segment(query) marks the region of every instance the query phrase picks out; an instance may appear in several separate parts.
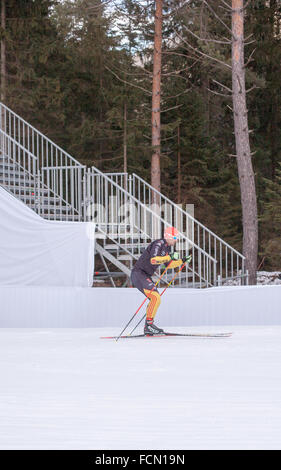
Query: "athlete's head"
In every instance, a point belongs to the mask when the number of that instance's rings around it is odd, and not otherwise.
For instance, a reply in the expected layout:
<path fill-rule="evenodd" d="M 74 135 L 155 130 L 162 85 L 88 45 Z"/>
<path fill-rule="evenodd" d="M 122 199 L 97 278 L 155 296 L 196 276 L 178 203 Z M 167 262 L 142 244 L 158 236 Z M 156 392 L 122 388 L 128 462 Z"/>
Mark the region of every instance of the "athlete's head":
<path fill-rule="evenodd" d="M 177 229 L 174 227 L 167 227 L 164 232 L 164 238 L 169 245 L 174 246 L 176 243 L 179 237 L 179 233 Z"/>

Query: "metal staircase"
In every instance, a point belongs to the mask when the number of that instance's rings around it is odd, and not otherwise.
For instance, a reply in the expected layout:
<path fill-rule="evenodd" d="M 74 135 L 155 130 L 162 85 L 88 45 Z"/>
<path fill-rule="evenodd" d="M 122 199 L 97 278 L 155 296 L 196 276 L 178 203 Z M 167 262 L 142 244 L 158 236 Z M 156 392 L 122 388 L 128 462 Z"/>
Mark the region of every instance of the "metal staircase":
<path fill-rule="evenodd" d="M 192 253 L 192 262 L 186 270 L 182 271 L 173 285 L 180 287 L 209 287 L 222 284 L 226 280 L 237 278 L 243 283 L 247 283 L 247 274 L 245 270 L 244 257 L 229 245 L 199 222 L 189 213 L 157 191 L 136 174 L 130 175 L 126 173 L 103 173 L 94 167 L 88 168 L 80 163 L 0 102 L 0 184 L 20 199 L 41 216 L 49 220 L 72 221 L 94 221 L 96 225 L 96 253 L 100 256 L 105 270 L 100 277 L 108 277 L 112 285 L 116 285 L 114 279 L 123 277 L 123 285 L 127 285 L 130 272 L 135 261 L 150 242 L 162 236 L 164 228 L 169 225 L 175 225 L 181 234 L 176 248 L 182 256 L 187 253 Z M 174 272 L 169 271 L 161 280 L 165 285 L 172 279 Z M 114 265 L 116 272 L 110 271 L 109 265 Z M 156 278 L 161 273 L 159 268 Z"/>

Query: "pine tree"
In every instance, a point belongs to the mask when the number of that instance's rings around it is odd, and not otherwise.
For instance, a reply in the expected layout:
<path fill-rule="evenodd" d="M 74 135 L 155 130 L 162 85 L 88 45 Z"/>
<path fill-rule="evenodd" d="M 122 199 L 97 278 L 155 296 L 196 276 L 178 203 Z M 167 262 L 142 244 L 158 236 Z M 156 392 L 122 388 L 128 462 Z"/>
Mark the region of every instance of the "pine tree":
<path fill-rule="evenodd" d="M 9 0 L 6 4 L 6 30 L 5 34 L 6 44 L 6 102 L 11 108 L 46 132 L 51 129 L 55 129 L 63 123 L 63 117 L 60 110 L 60 83 L 56 73 L 56 64 L 61 59 L 56 30 L 49 16 L 51 8 L 54 6 L 55 2 L 51 0 L 27 0 L 20 2 Z"/>
<path fill-rule="evenodd" d="M 262 240 L 260 252 L 260 256 L 265 269 L 281 270 L 281 239 L 280 235 L 281 219 L 281 164 L 279 163 L 275 170 L 275 180 L 273 181 L 269 179 L 264 179 L 265 187 L 265 196 L 263 202 L 264 211 L 260 218 L 261 224 L 261 234 Z"/>

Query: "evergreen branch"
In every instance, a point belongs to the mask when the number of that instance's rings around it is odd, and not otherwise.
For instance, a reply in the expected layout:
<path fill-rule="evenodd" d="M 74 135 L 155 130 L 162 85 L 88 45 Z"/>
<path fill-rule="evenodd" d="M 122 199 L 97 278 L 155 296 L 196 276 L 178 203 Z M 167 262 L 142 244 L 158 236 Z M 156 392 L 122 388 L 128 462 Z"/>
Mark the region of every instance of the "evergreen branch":
<path fill-rule="evenodd" d="M 262 260 L 259 265 L 257 269 L 258 272 L 263 265 L 265 260 L 265 256 L 263 256 Z"/>
<path fill-rule="evenodd" d="M 254 52 L 255 54 L 256 49 L 255 47 L 251 53 L 246 63 L 245 65 L 244 63 L 244 68 L 246 68 L 251 61 L 254 59 L 252 59 Z"/>
<path fill-rule="evenodd" d="M 243 40 L 246 41 L 249 39 L 251 39 L 249 38 L 253 36 L 253 33 L 252 33 Z"/>
<path fill-rule="evenodd" d="M 254 40 L 247 42 L 244 41 L 244 45 L 248 45 L 256 42 L 255 38 Z"/>
<path fill-rule="evenodd" d="M 196 48 L 195 48 L 184 39 L 176 32 L 176 33 L 181 40 L 189 47 L 193 50 L 205 57 L 211 60 L 213 60 L 230 69 L 232 69 L 232 67 L 228 64 L 205 53 Z"/>
<path fill-rule="evenodd" d="M 110 158 L 103 158 L 102 157 L 101 162 L 109 161 L 112 161 L 117 160 L 123 158 L 123 155 L 119 156 Z"/>
<path fill-rule="evenodd" d="M 234 39 L 237 40 L 237 39 L 230 28 L 226 25 L 224 21 L 219 17 L 213 9 L 208 3 L 206 0 L 203 0 L 203 2 L 209 9 L 217 19 L 220 23 L 221 22 L 224 26 L 229 32 Z"/>
<path fill-rule="evenodd" d="M 233 93 L 232 89 L 231 89 L 228 87 L 217 81 L 213 79 L 212 80 L 213 82 L 224 88 L 232 94 Z"/>
<path fill-rule="evenodd" d="M 246 93 L 249 93 L 255 89 L 261 88 L 259 87 L 258 87 L 254 84 L 250 89 L 246 90 Z"/>
<path fill-rule="evenodd" d="M 170 96 L 169 96 L 165 98 L 166 100 L 170 99 L 174 99 L 180 97 L 178 96 L 182 96 L 182 95 L 187 93 L 193 89 L 193 86 L 191 86 L 191 87 L 182 92 L 177 94 L 178 95 Z"/>
<path fill-rule="evenodd" d="M 126 13 L 125 9 L 122 9 L 122 6 L 121 8 L 119 4 L 118 6 L 114 0 L 108 0 L 112 2 L 116 10 L 117 11 L 121 12 L 123 16 L 127 17 L 127 19 L 132 19 L 132 15 L 127 13 Z M 140 15 L 147 12 L 154 2 L 149 3 L 148 2 L 146 6 L 141 5 L 140 1 L 139 3 L 138 1 L 138 8 L 143 11 L 140 11 Z"/>
<path fill-rule="evenodd" d="M 225 1 L 224 0 L 220 0 L 221 2 L 222 3 L 223 3 L 228 11 L 232 11 L 232 7 Z"/>
<path fill-rule="evenodd" d="M 162 51 L 162 54 L 171 55 L 175 55 L 180 56 L 186 58 L 194 58 L 194 56 L 188 55 L 182 53 L 178 53 L 173 51 Z"/>
<path fill-rule="evenodd" d="M 84 8 L 87 10 L 97 10 L 102 9 L 107 5 L 113 2 L 111 1 L 113 0 L 106 0 L 108 1 L 103 1 L 102 3 L 91 6 Z"/>
<path fill-rule="evenodd" d="M 223 41 L 212 39 L 202 38 L 197 35 L 184 25 L 184 28 L 192 35 L 196 38 L 201 41 L 210 42 L 212 42 L 222 44 L 231 44 L 231 40 Z"/>
<path fill-rule="evenodd" d="M 160 113 L 164 113 L 174 109 L 176 109 L 182 106 L 183 106 L 183 104 L 179 104 L 179 105 L 174 106 L 160 111 Z"/>
<path fill-rule="evenodd" d="M 139 86 L 120 78 L 119 76 L 108 67 L 105 64 L 105 68 L 111 73 L 120 81 L 124 83 L 139 89 L 144 92 L 150 95 L 152 95 L 152 92 L 150 92 L 146 89 L 143 89 L 145 88 Z"/>
<path fill-rule="evenodd" d="M 140 74 L 135 72 L 129 72 L 123 69 L 121 69 L 115 65 L 114 64 L 114 68 L 118 70 L 118 71 L 127 75 L 131 75 L 137 77 L 143 77 L 148 78 L 144 75 L 146 74 L 151 77 L 152 77 L 153 73 L 148 70 L 144 69 L 146 68 L 140 68 L 142 69 L 144 73 Z"/>
<path fill-rule="evenodd" d="M 174 13 L 178 13 L 177 14 L 184 8 L 188 5 L 189 5 L 189 0 L 187 0 L 187 1 L 178 7 L 176 7 L 172 10 L 168 12 L 170 13 L 164 14 L 163 15 L 163 19 L 170 19 L 173 14 L 174 16 Z"/>
<path fill-rule="evenodd" d="M 161 138 L 161 142 L 172 140 L 177 137 L 177 134 L 173 134 L 172 136 L 164 138 Z"/>
<path fill-rule="evenodd" d="M 223 6 L 221 5 L 219 5 L 218 8 L 220 8 L 230 14 L 230 11 L 232 10 L 229 10 Z"/>
<path fill-rule="evenodd" d="M 244 6 L 241 10 L 241 11 L 245 10 L 248 6 L 251 0 L 248 0 Z"/>
<path fill-rule="evenodd" d="M 187 70 L 188 68 L 189 67 L 184 67 L 184 68 L 176 70 L 172 72 L 163 73 L 161 74 L 163 77 L 174 76 L 178 75 L 182 72 Z"/>
<path fill-rule="evenodd" d="M 208 91 L 219 96 L 228 98 L 232 98 L 232 96 L 230 95 L 225 94 L 217 92 L 208 88 L 207 89 Z"/>
<path fill-rule="evenodd" d="M 183 57 L 186 59 L 194 60 L 194 62 L 187 68 L 191 69 L 197 62 L 202 60 L 202 58 L 197 56 L 195 52 L 191 51 L 191 53 L 190 54 L 178 53 L 173 50 L 170 51 L 164 51 L 161 53 L 168 55 L 174 55 L 176 56 Z"/>

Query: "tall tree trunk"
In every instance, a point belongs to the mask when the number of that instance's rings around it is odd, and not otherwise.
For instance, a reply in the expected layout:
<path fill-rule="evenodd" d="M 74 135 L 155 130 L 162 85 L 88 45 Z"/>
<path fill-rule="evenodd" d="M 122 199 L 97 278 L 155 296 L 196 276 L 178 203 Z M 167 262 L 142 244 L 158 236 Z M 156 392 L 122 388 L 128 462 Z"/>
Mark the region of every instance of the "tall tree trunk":
<path fill-rule="evenodd" d="M 161 126 L 160 111 L 161 89 L 161 70 L 162 48 L 162 36 L 163 14 L 163 0 L 155 0 L 156 7 L 155 14 L 155 24 L 154 47 L 153 76 L 152 99 L 152 146 L 153 152 L 151 166 L 151 184 L 156 190 L 160 191 L 161 187 L 160 152 L 161 154 Z M 152 202 L 156 204 L 160 204 L 158 198 L 155 196 Z"/>
<path fill-rule="evenodd" d="M 177 184 L 178 182 L 177 193 L 177 200 L 178 204 L 181 204 L 182 203 L 181 190 L 182 181 L 181 162 L 180 143 L 180 125 L 178 125 L 177 134 L 177 173 L 178 179 Z"/>
<path fill-rule="evenodd" d="M 3 37 L 3 34 L 6 30 L 6 0 L 1 0 L 1 26 L 2 30 L 1 49 L 1 101 L 5 103 L 6 93 L 6 48 L 5 37 Z"/>
<path fill-rule="evenodd" d="M 126 174 L 127 172 L 127 104 L 125 101 L 124 106 L 124 116 L 123 120 L 124 122 L 123 127 L 124 125 L 123 140 L 123 170 Z"/>
<path fill-rule="evenodd" d="M 232 0 L 232 31 L 233 35 L 232 42 L 232 78 L 233 100 L 234 124 L 238 170 L 241 194 L 241 198 L 243 221 L 243 253 L 246 258 L 246 267 L 249 271 L 249 284 L 256 284 L 257 259 L 258 243 L 258 231 L 257 208 L 255 182 L 254 173 L 251 158 L 251 154 L 249 138 L 245 83 L 244 48 L 244 19 L 243 0 Z"/>

